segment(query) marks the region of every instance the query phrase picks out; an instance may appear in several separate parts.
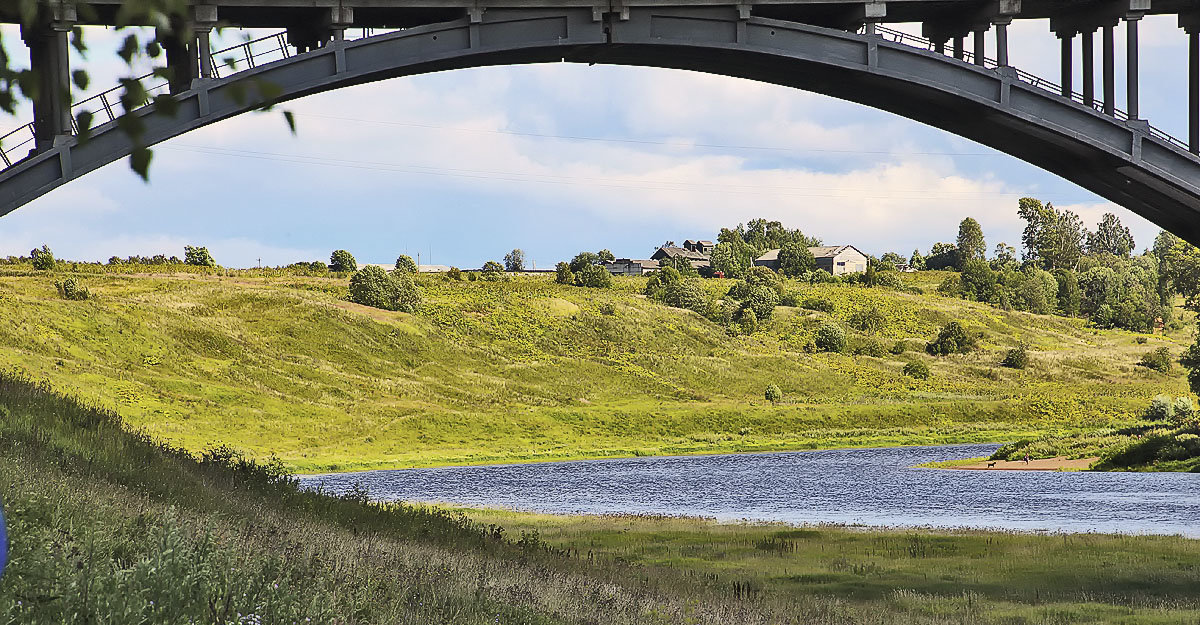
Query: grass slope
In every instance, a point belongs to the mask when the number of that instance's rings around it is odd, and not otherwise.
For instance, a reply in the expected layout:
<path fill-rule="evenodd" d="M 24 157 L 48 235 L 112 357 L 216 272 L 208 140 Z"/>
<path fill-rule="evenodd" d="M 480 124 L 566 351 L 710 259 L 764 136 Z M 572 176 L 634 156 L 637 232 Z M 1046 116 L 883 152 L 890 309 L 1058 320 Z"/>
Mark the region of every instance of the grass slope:
<path fill-rule="evenodd" d="M 0 366 L 118 412 L 131 426 L 191 451 L 224 442 L 258 459 L 276 455 L 291 470 L 315 471 L 606 456 L 1002 440 L 1123 425 L 1156 393 L 1183 394 L 1184 380 L 1133 366 L 1142 354 L 1161 344 L 1179 352 L 1186 336 L 1150 337 L 1141 345 L 1130 332 L 1089 330 L 1082 321 L 1004 311 L 960 300 L 849 286 L 787 284 L 787 289 L 831 302 L 832 314 L 781 306 L 753 337 L 735 337 L 693 313 L 669 308 L 639 296 L 644 279 L 618 279 L 615 289 L 603 291 L 557 285 L 545 277 L 523 277 L 503 283 L 449 282 L 422 276 L 425 304 L 417 316 L 370 309 L 346 302 L 346 279 L 242 272 L 79 276 L 94 298 L 81 302 L 58 299 L 52 282 L 62 276 L 17 267 L 0 270 Z M 803 352 L 820 322 L 831 317 L 843 323 L 868 305 L 881 309 L 888 321 L 876 337 L 851 336 L 853 341 L 905 342 L 910 352 L 880 358 Z M 983 352 L 933 360 L 920 348 L 948 320 L 960 320 L 985 334 Z M 1021 342 L 1029 343 L 1034 364 L 1025 372 L 999 368 L 1002 351 Z M 904 377 L 900 369 L 911 358 L 928 361 L 935 375 L 925 382 Z M 780 385 L 786 400 L 776 405 L 762 399 L 769 383 Z M 941 277 L 932 271 L 911 278 L 935 284 Z M 707 287 L 721 293 L 730 282 L 711 279 Z"/>
<path fill-rule="evenodd" d="M 444 509 L 375 504 L 298 491 L 288 477 L 221 452 L 200 459 L 126 431 L 114 413 L 91 409 L 0 373 L 0 493 L 11 525 L 12 559 L 0 582 L 0 624 L 45 625 L 112 623 L 414 624 L 527 625 L 575 624 L 812 625 L 888 624 L 895 625 L 1054 623 L 1195 624 L 1200 612 L 1195 589 L 1200 582 L 1200 542 L 1171 537 L 1047 536 L 985 533 L 871 532 L 833 528 L 719 525 L 691 519 L 553 518 L 483 511 L 473 520 Z"/>

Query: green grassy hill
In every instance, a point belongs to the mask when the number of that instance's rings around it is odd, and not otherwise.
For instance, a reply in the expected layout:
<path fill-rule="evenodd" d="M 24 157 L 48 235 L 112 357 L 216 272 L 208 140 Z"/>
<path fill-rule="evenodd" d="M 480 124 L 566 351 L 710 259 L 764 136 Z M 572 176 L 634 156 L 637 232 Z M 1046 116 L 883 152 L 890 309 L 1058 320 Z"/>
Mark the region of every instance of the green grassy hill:
<path fill-rule="evenodd" d="M 733 337 L 696 314 L 663 306 L 639 295 L 645 280 L 630 277 L 603 291 L 557 285 L 547 277 L 523 277 L 507 282 L 449 282 L 422 276 L 425 306 L 416 316 L 371 309 L 346 302 L 346 280 L 245 271 L 216 274 L 78 274 L 94 296 L 89 301 L 63 301 L 53 286 L 65 273 L 42 274 L 20 266 L 0 269 L 0 366 L 117 412 L 130 426 L 194 452 L 224 442 L 258 459 L 275 454 L 292 470 L 311 471 L 599 456 L 1002 440 L 1126 423 L 1157 393 L 1183 394 L 1182 372 L 1167 376 L 1133 365 L 1141 355 L 1160 345 L 1179 353 L 1188 336 L 1144 337 L 1125 332 L 1091 330 L 1082 321 L 1004 311 L 966 301 L 873 288 L 788 283 L 786 289 L 831 302 L 832 314 L 781 306 L 753 337 Z M 851 345 L 878 340 L 887 350 L 904 341 L 908 352 L 880 357 L 805 353 L 818 324 L 831 317 L 845 323 L 856 310 L 873 305 L 886 314 L 886 325 L 874 338 L 851 332 Z M 970 355 L 933 359 L 920 350 L 951 319 L 984 333 L 983 349 Z M 1028 342 L 1034 361 L 1024 372 L 999 367 L 1004 349 Z M 930 380 L 916 381 L 900 373 L 905 362 L 924 359 L 934 371 Z M 783 388 L 784 401 L 773 405 L 762 398 L 771 382 Z M 941 277 L 930 272 L 907 279 L 935 285 Z M 714 293 L 729 288 L 726 280 L 705 281 Z"/>

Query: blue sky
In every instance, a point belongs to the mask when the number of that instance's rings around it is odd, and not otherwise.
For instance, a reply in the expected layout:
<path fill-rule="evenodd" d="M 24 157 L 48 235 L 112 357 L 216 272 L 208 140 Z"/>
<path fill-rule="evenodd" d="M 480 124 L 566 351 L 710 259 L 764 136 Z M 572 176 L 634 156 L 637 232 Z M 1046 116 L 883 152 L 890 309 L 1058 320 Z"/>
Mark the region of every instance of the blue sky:
<path fill-rule="evenodd" d="M 183 136 L 157 147 L 149 185 L 130 172 L 126 162 L 115 162 L 0 219 L 0 255 L 23 254 L 47 242 L 60 257 L 93 261 L 132 254 L 182 254 L 183 245 L 207 245 L 221 265 L 240 267 L 326 258 L 334 248 L 347 248 L 362 262 L 391 263 L 399 252 L 421 257 L 421 262 L 476 267 L 518 246 L 541 268 L 585 250 L 610 249 L 619 256 L 646 257 L 663 241 L 715 237 L 719 228 L 762 216 L 782 221 L 833 244 L 853 244 L 867 252 L 927 250 L 936 241 L 952 241 L 963 216 L 980 220 L 990 247 L 1001 241 L 1020 247 L 1016 200 L 1028 194 L 1077 211 L 1090 226 L 1105 212 L 1115 212 L 1133 231 L 1139 247 L 1148 247 L 1159 228 L 1079 187 L 991 149 L 893 115 L 803 91 L 706 74 L 646 68 L 552 64 L 467 70 L 386 81 L 314 96 L 287 105 L 296 115 L 299 134 L 292 137 L 278 113 L 245 115 Z M 1170 17 L 1151 17 L 1142 22 L 1142 111 L 1152 123 L 1177 136 L 1186 136 L 1186 37 Z M 1016 24 L 1011 41 L 1013 64 L 1056 81 L 1058 45 L 1044 21 Z M 109 30 L 91 32 L 93 85 L 110 86 L 119 71 L 104 52 L 117 39 Z M 1 31 L 11 53 L 23 55 L 12 28 Z M 25 111 L 20 119 L 0 118 L 0 130 L 29 119 Z M 1122 29 L 1118 30 L 1118 65 L 1122 64 Z"/>

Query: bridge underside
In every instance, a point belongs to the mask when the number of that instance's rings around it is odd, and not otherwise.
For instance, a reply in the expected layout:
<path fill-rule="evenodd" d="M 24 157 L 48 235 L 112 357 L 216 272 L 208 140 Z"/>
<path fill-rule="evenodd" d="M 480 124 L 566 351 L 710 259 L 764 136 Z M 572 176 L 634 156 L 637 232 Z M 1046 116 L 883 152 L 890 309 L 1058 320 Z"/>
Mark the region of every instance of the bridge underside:
<path fill-rule="evenodd" d="M 884 110 L 963 136 L 1046 169 L 1134 212 L 1196 244 L 1200 244 L 1200 158 L 1151 134 L 1144 121 L 1123 122 L 1083 105 L 1022 82 L 1010 67 L 989 69 L 873 36 L 760 17 L 751 17 L 727 7 L 634 7 L 626 13 L 597 16 L 590 8 L 491 9 L 474 21 L 464 18 L 328 46 L 219 79 L 193 81 L 192 88 L 177 95 L 180 106 L 173 116 L 146 107 L 135 112 L 146 122 L 145 142 L 151 145 L 261 106 L 264 99 L 244 96 L 266 82 L 282 92 L 279 102 L 347 86 L 403 76 L 468 67 L 564 61 L 685 69 L 763 81 L 821 93 Z M 81 144 L 72 138 L 0 172 L 0 216 L 69 181 L 130 154 L 130 138 L 111 122 L 95 129 L 90 140 Z"/>

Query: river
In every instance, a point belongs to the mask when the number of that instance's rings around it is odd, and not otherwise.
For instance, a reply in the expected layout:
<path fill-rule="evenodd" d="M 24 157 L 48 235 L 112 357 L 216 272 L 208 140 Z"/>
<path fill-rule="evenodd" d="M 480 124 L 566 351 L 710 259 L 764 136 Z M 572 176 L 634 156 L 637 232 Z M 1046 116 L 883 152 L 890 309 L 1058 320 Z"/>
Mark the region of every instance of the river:
<path fill-rule="evenodd" d="M 1113 473 L 918 469 L 914 464 L 989 455 L 997 445 L 936 446 L 593 460 L 585 461 L 378 471 L 302 476 L 303 486 L 339 494 L 359 485 L 375 500 L 448 503 L 564 514 L 641 514 L 703 516 L 724 520 L 777 521 L 794 524 L 828 523 L 891 527 L 950 527 L 1077 532 L 1180 534 L 1200 538 L 1200 475 L 1172 473 Z"/>

